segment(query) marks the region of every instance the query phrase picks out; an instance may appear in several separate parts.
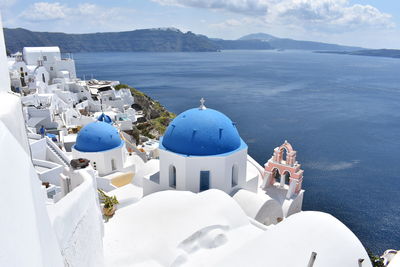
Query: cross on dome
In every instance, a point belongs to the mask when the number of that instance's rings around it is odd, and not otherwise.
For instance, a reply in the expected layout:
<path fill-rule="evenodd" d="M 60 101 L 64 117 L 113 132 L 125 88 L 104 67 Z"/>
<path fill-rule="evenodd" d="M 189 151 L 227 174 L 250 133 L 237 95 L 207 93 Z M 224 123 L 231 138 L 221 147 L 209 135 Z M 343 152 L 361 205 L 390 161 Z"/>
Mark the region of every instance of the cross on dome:
<path fill-rule="evenodd" d="M 205 104 L 204 106 L 205 100 L 203 97 L 200 99 L 200 102 L 201 104 L 199 108 L 201 110 L 205 110 L 206 108 Z"/>

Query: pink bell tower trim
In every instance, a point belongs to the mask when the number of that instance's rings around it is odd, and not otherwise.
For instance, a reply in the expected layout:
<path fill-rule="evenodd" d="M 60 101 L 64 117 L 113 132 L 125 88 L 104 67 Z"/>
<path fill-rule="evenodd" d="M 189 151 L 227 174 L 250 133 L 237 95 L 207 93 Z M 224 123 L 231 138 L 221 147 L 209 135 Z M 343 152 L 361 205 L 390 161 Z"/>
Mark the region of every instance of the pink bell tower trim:
<path fill-rule="evenodd" d="M 279 186 L 283 188 L 287 182 L 288 182 L 289 189 L 286 198 L 291 198 L 294 194 L 298 194 L 302 190 L 303 171 L 300 164 L 296 160 L 296 156 L 297 152 L 293 148 L 289 142 L 285 141 L 281 146 L 274 149 L 274 153 L 270 160 L 265 164 L 265 171 L 263 187 Z M 286 151 L 286 158 L 283 157 Z M 289 181 L 285 181 L 288 179 Z"/>

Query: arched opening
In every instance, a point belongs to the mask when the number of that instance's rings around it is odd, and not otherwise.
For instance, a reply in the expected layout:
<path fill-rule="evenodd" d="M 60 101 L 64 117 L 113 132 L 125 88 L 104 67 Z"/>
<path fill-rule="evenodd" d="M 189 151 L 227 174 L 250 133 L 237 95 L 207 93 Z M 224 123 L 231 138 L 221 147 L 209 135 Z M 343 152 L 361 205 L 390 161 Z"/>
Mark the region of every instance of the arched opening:
<path fill-rule="evenodd" d="M 280 180 L 280 175 L 278 169 L 273 169 L 272 172 L 272 176 L 274 183 L 277 182 L 281 181 Z"/>
<path fill-rule="evenodd" d="M 288 151 L 286 147 L 282 147 L 281 150 L 282 158 L 281 156 L 282 161 L 286 163 L 287 161 L 287 159 Z"/>
<path fill-rule="evenodd" d="M 170 165 L 169 170 L 169 186 L 173 188 L 176 188 L 176 167 L 174 165 Z"/>
<path fill-rule="evenodd" d="M 235 164 L 232 166 L 231 181 L 231 186 L 234 187 L 238 185 L 238 166 L 239 165 Z"/>
<path fill-rule="evenodd" d="M 200 192 L 203 191 L 208 190 L 210 187 L 210 171 L 200 171 Z"/>
<path fill-rule="evenodd" d="M 285 171 L 281 177 L 281 184 L 282 186 L 286 184 L 289 185 L 290 183 L 290 174 L 287 170 L 286 173 Z"/>

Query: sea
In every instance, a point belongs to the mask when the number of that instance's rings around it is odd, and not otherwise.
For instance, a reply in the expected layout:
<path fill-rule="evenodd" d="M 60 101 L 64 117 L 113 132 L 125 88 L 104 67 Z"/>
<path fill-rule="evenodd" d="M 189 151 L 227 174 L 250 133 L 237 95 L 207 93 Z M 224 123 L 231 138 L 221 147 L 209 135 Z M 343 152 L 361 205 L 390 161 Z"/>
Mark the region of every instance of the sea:
<path fill-rule="evenodd" d="M 305 51 L 228 51 L 205 53 L 74 53 L 78 77 L 87 79 L 116 80 L 139 89 L 160 102 L 169 110 L 177 114 L 191 108 L 199 106 L 203 96 L 206 106 L 223 112 L 236 123 L 241 137 L 249 145 L 249 154 L 262 165 L 271 157 L 274 148 L 282 144 L 286 139 L 297 151 L 297 159 L 304 170 L 303 188 L 305 192 L 303 209 L 327 212 L 339 219 L 354 232 L 366 247 L 378 255 L 390 248 L 400 249 L 400 59 L 330 54 L 321 54 Z"/>

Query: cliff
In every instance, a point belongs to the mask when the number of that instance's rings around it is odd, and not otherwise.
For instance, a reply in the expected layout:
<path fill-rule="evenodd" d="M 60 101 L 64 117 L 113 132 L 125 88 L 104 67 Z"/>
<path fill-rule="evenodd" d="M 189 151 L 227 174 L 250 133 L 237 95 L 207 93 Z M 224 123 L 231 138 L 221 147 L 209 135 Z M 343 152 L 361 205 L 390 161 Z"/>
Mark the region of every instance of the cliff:
<path fill-rule="evenodd" d="M 143 117 L 138 119 L 138 121 L 131 134 L 133 135 L 136 140 L 139 140 L 139 136 L 142 135 L 151 138 L 155 138 L 157 139 L 163 135 L 166 129 L 170 122 L 176 115 L 170 112 L 163 106 L 157 101 L 148 96 L 142 92 L 134 88 L 124 84 L 120 84 L 115 87 L 116 91 L 122 88 L 129 88 L 134 98 L 134 107 L 135 109 L 143 112 Z"/>

